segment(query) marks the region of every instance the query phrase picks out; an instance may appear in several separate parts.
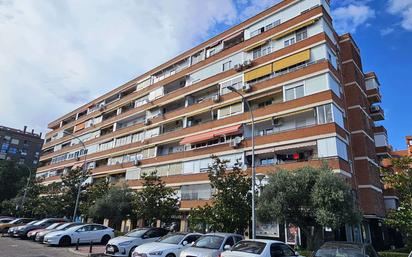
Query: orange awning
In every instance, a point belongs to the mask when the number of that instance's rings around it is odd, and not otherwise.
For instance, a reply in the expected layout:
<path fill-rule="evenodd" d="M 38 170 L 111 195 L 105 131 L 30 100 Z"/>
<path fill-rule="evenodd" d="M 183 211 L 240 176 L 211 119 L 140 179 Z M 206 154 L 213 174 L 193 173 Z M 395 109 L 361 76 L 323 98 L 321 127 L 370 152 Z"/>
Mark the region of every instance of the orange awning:
<path fill-rule="evenodd" d="M 234 125 L 236 126 L 232 126 L 212 131 L 184 138 L 180 143 L 182 145 L 190 144 L 198 142 L 200 142 L 212 139 L 219 136 L 232 134 L 238 132 L 240 129 L 242 125 Z"/>

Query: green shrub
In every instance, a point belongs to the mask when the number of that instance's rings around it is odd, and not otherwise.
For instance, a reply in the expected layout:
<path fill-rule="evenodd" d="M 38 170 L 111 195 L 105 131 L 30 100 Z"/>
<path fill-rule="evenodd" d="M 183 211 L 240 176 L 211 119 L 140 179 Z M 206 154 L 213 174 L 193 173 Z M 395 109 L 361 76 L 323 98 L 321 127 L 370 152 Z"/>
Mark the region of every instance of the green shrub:
<path fill-rule="evenodd" d="M 311 257 L 313 252 L 308 250 L 298 250 L 299 255 L 307 257 Z"/>
<path fill-rule="evenodd" d="M 408 257 L 408 253 L 392 252 L 386 251 L 384 252 L 379 252 L 379 255 L 382 257 Z"/>

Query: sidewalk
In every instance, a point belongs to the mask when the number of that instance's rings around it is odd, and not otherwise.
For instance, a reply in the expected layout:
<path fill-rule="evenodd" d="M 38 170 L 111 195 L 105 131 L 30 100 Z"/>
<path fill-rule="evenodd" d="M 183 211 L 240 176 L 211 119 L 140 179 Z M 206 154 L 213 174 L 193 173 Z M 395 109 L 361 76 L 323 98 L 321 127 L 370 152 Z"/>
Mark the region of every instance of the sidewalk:
<path fill-rule="evenodd" d="M 105 246 L 103 245 L 93 245 L 92 249 L 92 253 L 89 253 L 90 247 L 90 245 L 83 245 L 78 247 L 80 248 L 77 251 L 74 246 L 68 249 L 67 250 L 72 253 L 76 254 L 80 256 L 86 256 L 95 257 L 106 256 L 105 254 L 104 256 Z"/>

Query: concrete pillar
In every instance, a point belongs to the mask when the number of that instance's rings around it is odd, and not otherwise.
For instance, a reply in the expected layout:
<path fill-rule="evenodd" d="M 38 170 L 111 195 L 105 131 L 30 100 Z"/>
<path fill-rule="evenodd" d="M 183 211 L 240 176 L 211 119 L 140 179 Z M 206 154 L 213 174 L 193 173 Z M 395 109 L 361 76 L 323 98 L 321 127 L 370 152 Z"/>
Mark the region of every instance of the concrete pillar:
<path fill-rule="evenodd" d="M 109 219 L 104 219 L 103 224 L 105 226 L 109 226 Z"/>
<path fill-rule="evenodd" d="M 161 226 L 161 222 L 162 221 L 158 220 L 156 222 L 156 227 L 160 227 Z"/>
<path fill-rule="evenodd" d="M 187 222 L 186 218 L 183 216 L 180 221 L 180 232 L 186 232 L 188 230 L 187 225 L 188 225 Z"/>

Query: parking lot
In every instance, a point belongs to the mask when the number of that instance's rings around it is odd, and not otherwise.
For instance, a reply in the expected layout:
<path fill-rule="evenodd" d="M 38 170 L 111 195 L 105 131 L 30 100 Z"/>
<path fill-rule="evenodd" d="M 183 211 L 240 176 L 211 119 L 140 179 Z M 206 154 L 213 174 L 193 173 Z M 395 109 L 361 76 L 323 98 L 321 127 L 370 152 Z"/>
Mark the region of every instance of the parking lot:
<path fill-rule="evenodd" d="M 69 257 L 80 256 L 82 255 L 74 254 L 68 250 L 75 247 L 52 247 L 34 242 L 29 240 L 22 240 L 14 238 L 6 237 L 0 237 L 0 257 Z M 84 246 L 81 248 L 85 248 L 88 246 Z"/>

